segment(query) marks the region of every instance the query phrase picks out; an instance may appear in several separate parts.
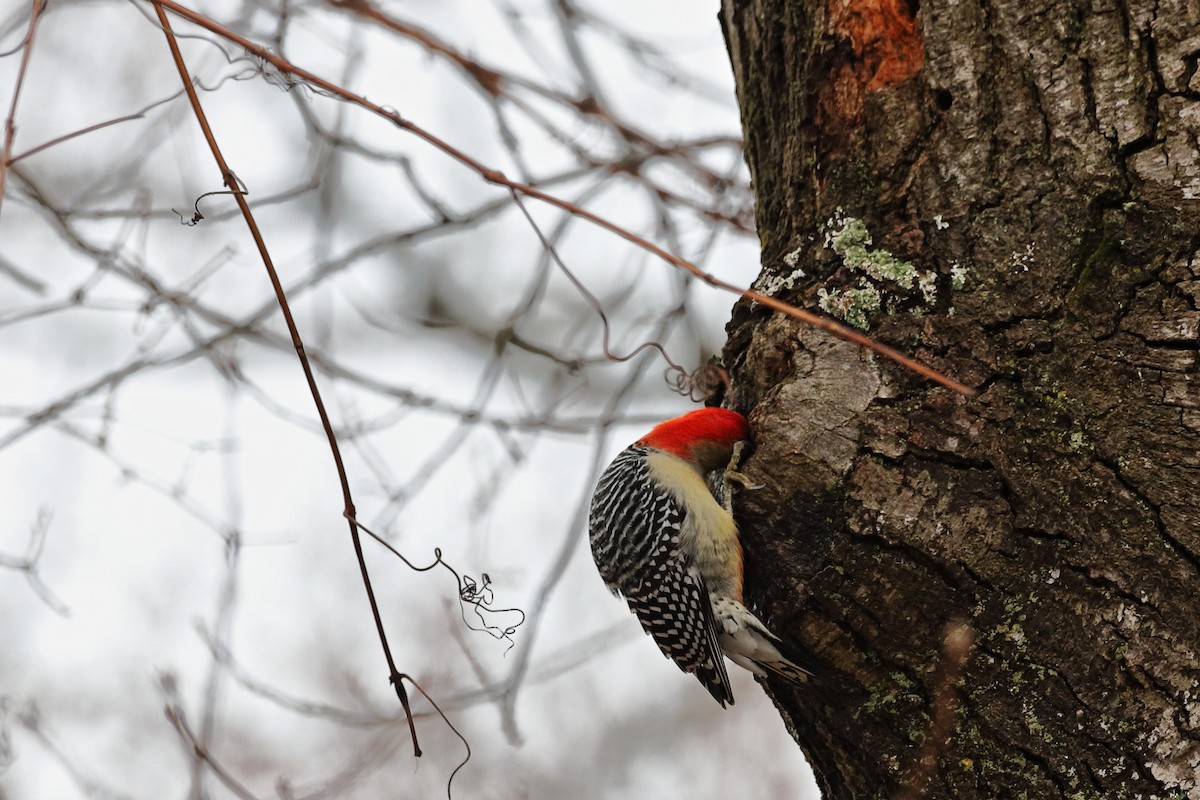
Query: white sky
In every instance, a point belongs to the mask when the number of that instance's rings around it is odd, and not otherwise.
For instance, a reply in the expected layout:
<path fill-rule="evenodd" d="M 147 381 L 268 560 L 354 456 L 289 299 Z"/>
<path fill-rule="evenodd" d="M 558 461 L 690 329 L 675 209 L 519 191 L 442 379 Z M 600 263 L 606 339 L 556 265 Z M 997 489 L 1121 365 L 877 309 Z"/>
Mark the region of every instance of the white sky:
<path fill-rule="evenodd" d="M 425 757 L 413 760 L 353 558 L 335 475 L 299 366 L 286 341 L 245 335 L 196 354 L 194 343 L 273 303 L 261 264 L 228 196 L 203 199 L 204 222 L 187 228 L 171 215 L 220 183 L 185 101 L 179 98 L 132 121 L 77 138 L 18 163 L 0 213 L 0 560 L 21 559 L 39 523 L 46 533 L 36 575 L 53 595 L 42 597 L 19 570 L 0 568 L 0 798 L 98 797 L 237 796 L 210 774 L 195 784 L 190 754 L 164 714 L 163 675 L 173 676 L 190 726 L 199 731 L 214 673 L 212 756 L 255 796 L 440 797 L 463 748 L 414 696 Z M 428 564 L 436 547 L 461 574 L 491 577 L 496 605 L 533 611 L 560 552 L 570 557 L 539 615 L 515 632 L 513 648 L 462 625 L 448 572 L 413 573 L 368 539 L 364 543 L 397 665 L 431 692 L 470 742 L 475 756 L 454 781 L 454 798 L 816 797 L 808 767 L 761 689 L 734 667 L 736 707 L 722 711 L 698 682 L 667 662 L 597 575 L 576 517 L 596 457 L 603 464 L 650 424 L 689 407 L 661 381 L 664 363 L 653 359 L 620 408 L 638 423 L 562 431 L 465 423 L 448 406 L 502 419 L 592 420 L 631 374 L 631 366 L 597 364 L 573 371 L 512 347 L 501 357 L 494 386 L 486 381 L 493 337 L 522 304 L 542 253 L 534 234 L 510 203 L 500 216 L 415 242 L 389 244 L 339 264 L 357 246 L 413 227 L 430 216 L 395 160 L 342 153 L 317 191 L 266 204 L 262 201 L 304 184 L 331 157 L 308 138 L 296 97 L 255 77 L 202 40 L 183 40 L 185 58 L 208 89 L 201 97 L 226 157 L 247 187 L 310 351 L 336 361 L 344 377 L 318 376 L 336 424 L 369 428 L 342 440 L 360 519 L 382 531 L 413 562 Z M 163 39 L 140 0 L 59 1 L 43 17 L 17 117 L 16 153 L 87 125 L 140 110 L 179 88 Z M 455 70 L 405 41 L 317 5 L 294 5 L 283 52 L 296 63 L 353 88 L 516 178 L 522 171 L 498 135 L 494 112 Z M 664 81 L 595 29 L 580 38 L 609 108 L 661 142 L 738 133 L 738 117 L 714 2 L 581 3 L 665 50 L 669 62 L 704 82 L 700 92 Z M 668 350 L 689 368 L 720 347 L 733 297 L 681 282 L 668 266 L 577 220 L 557 250 L 611 312 L 615 350 L 631 350 L 686 296 L 688 317 L 667 335 Z M 490 2 L 416 0 L 383 6 L 476 58 L 577 96 L 579 79 L 548 2 L 518 3 L 536 57 Z M 418 179 L 458 213 L 505 194 L 411 136 L 356 110 L 306 92 L 300 101 L 362 146 L 409 159 Z M 756 275 L 757 242 L 724 226 L 706 252 L 711 226 L 676 208 L 677 243 L 663 240 L 644 192 L 612 178 L 587 204 L 745 286 Z M 532 310 L 518 316 L 521 335 L 564 354 L 597 357 L 601 343 L 594 313 L 554 268 Z M 571 151 L 516 112 L 510 121 L 532 172 L 544 177 L 575 163 Z M 529 101 L 572 135 L 571 146 L 608 157 L 618 145 L 602 125 L 580 122 L 549 102 Z M 274 14 L 211 1 L 198 8 L 262 43 L 274 33 Z M 528 656 L 528 673 L 510 717 L 489 700 L 471 702 L 482 681 L 502 681 Z M 0 4 L 0 51 L 12 52 L 25 34 L 22 9 Z M 148 282 L 195 296 L 200 307 L 149 303 Z M 659 162 L 646 171 L 682 194 L 695 190 L 676 166 Z M 7 110 L 20 54 L 0 59 L 0 106 Z M 746 179 L 728 147 L 704 154 L 708 167 Z M 585 178 L 550 187 L 567 199 L 588 191 L 596 181 Z M 67 402 L 73 393 L 120 369 L 129 376 Z M 331 260 L 341 271 L 310 288 L 298 286 Z M 533 203 L 529 208 L 548 233 L 561 216 Z M 431 396 L 433 409 L 404 403 L 399 389 Z M 284 328 L 276 312 L 259 329 L 278 338 Z M 232 658 L 216 668 L 207 634 Z M 364 775 L 351 790 L 335 779 L 346 770 Z M 227 382 L 219 368 L 236 362 L 240 382 Z M 430 327 L 431 308 L 456 324 Z M 44 205 L 72 211 L 61 223 Z"/>

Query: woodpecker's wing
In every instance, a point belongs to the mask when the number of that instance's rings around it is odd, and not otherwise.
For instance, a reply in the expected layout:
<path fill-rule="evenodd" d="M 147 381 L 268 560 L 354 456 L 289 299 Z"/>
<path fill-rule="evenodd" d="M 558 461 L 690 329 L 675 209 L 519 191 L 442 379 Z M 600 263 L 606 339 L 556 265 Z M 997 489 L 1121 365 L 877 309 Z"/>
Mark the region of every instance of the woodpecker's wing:
<path fill-rule="evenodd" d="M 680 549 L 680 535 L 685 513 L 678 503 L 651 480 L 646 462 L 647 448 L 632 446 L 621 453 L 600 478 L 592 502 L 589 524 L 592 553 L 605 583 L 615 593 L 624 596 L 646 632 L 651 635 L 664 654 L 686 672 L 693 673 L 722 706 L 734 701 L 719 642 L 709 594 L 700 574 L 689 567 Z"/>
<path fill-rule="evenodd" d="M 629 607 L 666 656 L 674 661 L 683 671 L 693 673 L 722 706 L 735 703 L 716 632 L 709 595 L 700 575 L 684 570 L 664 572 L 664 582 L 643 587 L 648 590 L 627 595 Z"/>

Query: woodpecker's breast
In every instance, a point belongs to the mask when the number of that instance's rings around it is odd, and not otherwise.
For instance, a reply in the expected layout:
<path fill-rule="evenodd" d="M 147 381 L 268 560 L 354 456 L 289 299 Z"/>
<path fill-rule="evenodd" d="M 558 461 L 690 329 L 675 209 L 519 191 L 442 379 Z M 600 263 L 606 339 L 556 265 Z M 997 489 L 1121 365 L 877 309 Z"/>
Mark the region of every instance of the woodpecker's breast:
<path fill-rule="evenodd" d="M 742 595 L 742 553 L 735 522 L 730 514 L 714 498 L 699 470 L 683 459 L 665 452 L 649 452 L 646 460 L 651 478 L 668 491 L 685 511 L 680 538 L 680 548 L 705 579 L 710 595 L 730 597 L 740 602 Z"/>

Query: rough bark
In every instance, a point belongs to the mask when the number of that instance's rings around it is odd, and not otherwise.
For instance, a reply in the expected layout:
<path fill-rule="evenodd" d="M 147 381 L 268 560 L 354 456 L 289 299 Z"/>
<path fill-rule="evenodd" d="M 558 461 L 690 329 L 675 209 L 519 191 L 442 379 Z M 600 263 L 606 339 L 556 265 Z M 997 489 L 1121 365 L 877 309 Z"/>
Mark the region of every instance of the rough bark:
<path fill-rule="evenodd" d="M 764 488 L 739 497 L 749 597 L 777 631 L 812 654 L 824 668 L 813 689 L 768 688 L 830 798 L 893 797 L 909 788 L 921 754 L 934 758 L 929 798 L 1200 798 L 1200 259 L 1200 3 L 1183 0 L 725 0 L 721 15 L 737 82 L 762 244 L 760 288 L 804 307 L 819 304 L 869 324 L 872 335 L 979 389 L 978 398 L 962 398 L 846 344 L 744 302 L 735 309 L 725 360 L 733 378 L 732 406 L 749 414 L 758 444 L 744 471 Z M 953 732 L 945 744 L 928 742 L 945 624 L 956 619 L 972 625 L 976 644 L 963 672 Z"/>

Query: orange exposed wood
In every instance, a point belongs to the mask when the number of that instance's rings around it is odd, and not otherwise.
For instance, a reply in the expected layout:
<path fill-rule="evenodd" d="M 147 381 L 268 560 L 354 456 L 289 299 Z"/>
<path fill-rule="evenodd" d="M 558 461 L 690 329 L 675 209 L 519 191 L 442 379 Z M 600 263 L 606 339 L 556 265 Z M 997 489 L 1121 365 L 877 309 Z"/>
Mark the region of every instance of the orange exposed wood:
<path fill-rule="evenodd" d="M 852 57 L 835 69 L 822 106 L 840 118 L 855 118 L 860 114 L 866 94 L 910 79 L 920 71 L 924 62 L 924 48 L 917 24 L 905 0 L 828 0 L 829 30 L 832 35 L 849 43 Z"/>

